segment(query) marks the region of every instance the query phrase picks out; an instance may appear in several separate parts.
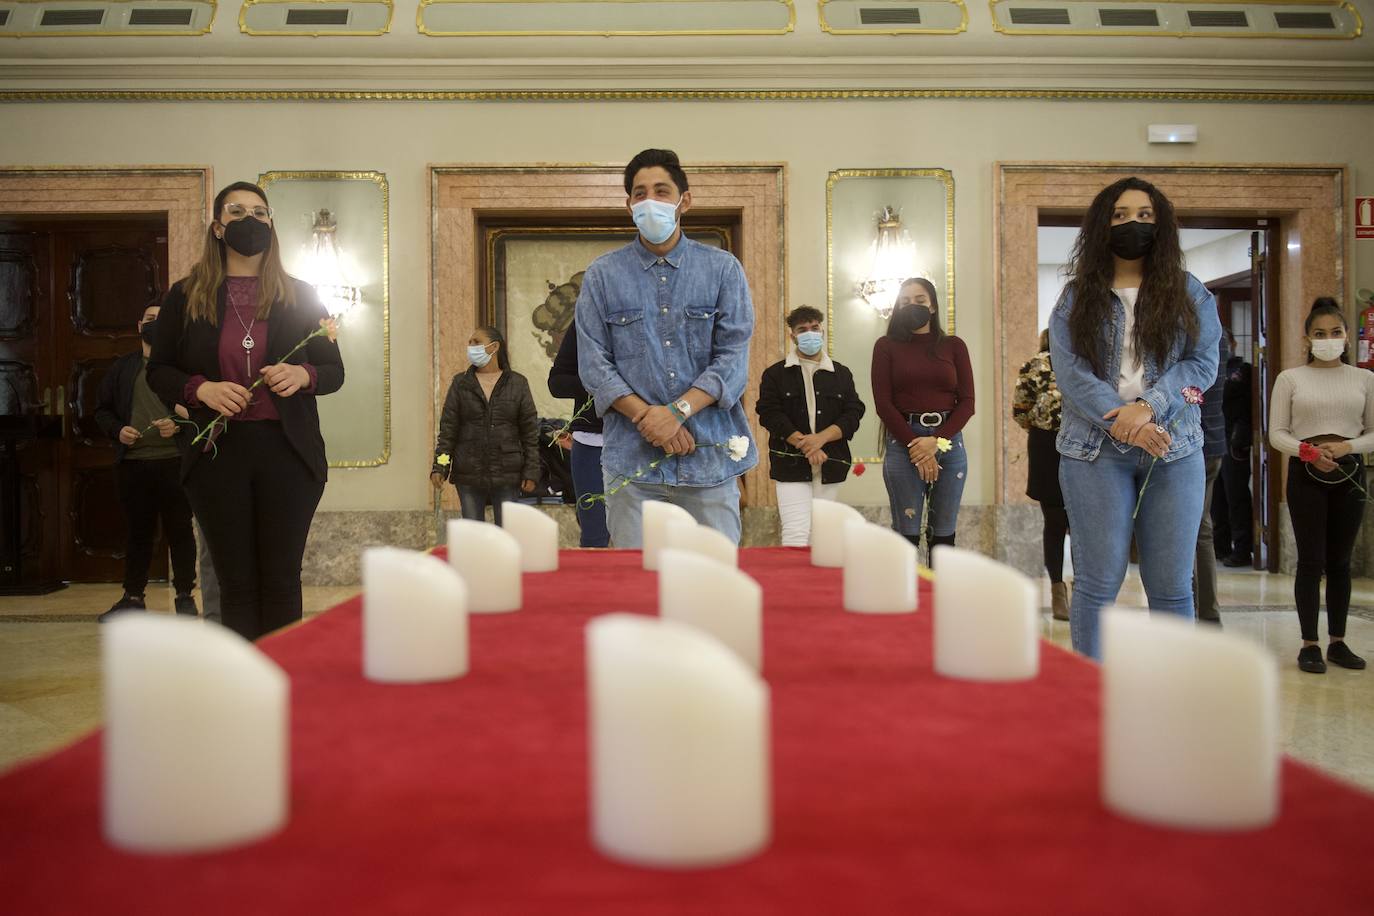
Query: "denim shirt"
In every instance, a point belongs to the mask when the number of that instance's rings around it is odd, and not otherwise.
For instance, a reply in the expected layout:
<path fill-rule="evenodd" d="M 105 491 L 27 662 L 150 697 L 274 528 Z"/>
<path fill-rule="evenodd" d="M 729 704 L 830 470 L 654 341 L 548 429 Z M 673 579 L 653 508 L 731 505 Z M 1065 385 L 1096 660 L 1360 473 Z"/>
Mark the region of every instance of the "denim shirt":
<path fill-rule="evenodd" d="M 1124 405 L 1116 384 L 1120 371 L 1126 309 L 1114 292 L 1111 322 L 1102 328 L 1102 343 L 1108 356 L 1105 379 L 1095 374 L 1090 362 L 1073 351 L 1068 319 L 1074 306 L 1071 287 L 1066 287 L 1050 318 L 1051 353 L 1057 382 L 1063 397 L 1062 421 L 1056 444 L 1062 456 L 1090 461 L 1096 458 L 1105 437 L 1123 454 L 1133 447 L 1109 438 L 1108 434 L 1113 422 L 1102 418 L 1107 412 Z M 1140 398 L 1150 405 L 1157 423 L 1167 428 L 1173 441 L 1162 460 L 1170 462 L 1189 456 L 1204 444 L 1199 407 L 1185 403 L 1181 390 L 1190 386 L 1206 392 L 1217 379 L 1218 350 L 1221 328 L 1213 295 L 1196 277 L 1187 275 L 1187 291 L 1198 319 L 1198 335 L 1192 342 L 1180 333 L 1171 346 L 1167 360 L 1161 365 L 1148 355 L 1143 355 L 1144 390 Z"/>
<path fill-rule="evenodd" d="M 597 258 L 586 270 L 576 308 L 579 376 L 604 420 L 603 467 L 613 475 L 634 477 L 639 469 L 647 471 L 636 482 L 699 487 L 717 486 L 755 466 L 759 460 L 741 400 L 746 387 L 754 312 L 742 266 L 732 254 L 683 237 L 666 256 L 659 258 L 638 241 Z M 715 398 L 715 402 L 689 417 L 686 426 L 698 445 L 694 454 L 664 458 L 664 451 L 647 443 L 630 419 L 610 407 L 615 400 L 634 393 L 652 405 L 670 404 L 694 387 Z M 748 437 L 749 451 L 742 461 L 731 460 L 724 445 L 734 436 Z"/>

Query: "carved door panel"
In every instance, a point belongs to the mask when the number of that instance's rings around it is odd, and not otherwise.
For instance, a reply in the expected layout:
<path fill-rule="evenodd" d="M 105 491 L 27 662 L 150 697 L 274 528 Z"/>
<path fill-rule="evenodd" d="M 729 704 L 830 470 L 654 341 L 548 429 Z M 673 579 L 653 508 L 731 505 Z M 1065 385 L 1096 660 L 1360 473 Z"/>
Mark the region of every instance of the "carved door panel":
<path fill-rule="evenodd" d="M 118 357 L 139 349 L 136 325 L 146 305 L 159 300 L 166 287 L 167 252 L 165 219 L 150 223 L 91 224 L 53 232 L 54 285 L 60 292 L 55 311 L 55 361 L 64 395 L 65 434 L 59 446 L 58 462 L 63 470 L 61 528 L 64 577 L 71 581 L 118 581 L 122 579 L 126 531 L 113 468 L 114 443 L 100 431 L 94 416 L 99 388 L 107 369 Z M 167 574 L 166 546 L 158 542 L 149 576 L 162 579 Z"/>

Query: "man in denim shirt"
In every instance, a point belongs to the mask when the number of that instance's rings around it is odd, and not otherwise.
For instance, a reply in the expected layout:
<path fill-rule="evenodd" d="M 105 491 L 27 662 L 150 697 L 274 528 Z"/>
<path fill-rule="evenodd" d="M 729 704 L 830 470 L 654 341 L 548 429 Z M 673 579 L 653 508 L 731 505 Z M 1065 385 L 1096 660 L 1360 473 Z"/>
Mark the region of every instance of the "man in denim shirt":
<path fill-rule="evenodd" d="M 586 271 L 576 309 L 580 378 L 605 420 L 602 462 L 612 547 L 642 547 L 642 503 L 649 499 L 681 505 L 698 521 L 740 541 L 738 476 L 757 463 L 757 455 L 741 401 L 747 381 L 749 344 L 755 320 L 743 268 L 731 254 L 685 238 L 679 220 L 692 204 L 687 179 L 673 151 L 649 149 L 638 154 L 624 170 L 627 207 L 640 233 L 633 243 L 596 259 Z M 749 444 L 744 455 L 727 447 L 736 436 Z"/>

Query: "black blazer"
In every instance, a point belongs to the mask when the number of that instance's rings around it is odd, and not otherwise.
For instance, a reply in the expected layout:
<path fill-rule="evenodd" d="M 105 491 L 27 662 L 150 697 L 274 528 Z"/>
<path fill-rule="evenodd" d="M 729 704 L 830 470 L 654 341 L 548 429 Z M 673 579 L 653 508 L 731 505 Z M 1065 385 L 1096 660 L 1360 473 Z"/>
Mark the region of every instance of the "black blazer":
<path fill-rule="evenodd" d="M 573 400 L 573 413 L 577 412 L 591 397 L 580 380 L 578 365 L 578 348 L 576 328 L 570 327 L 564 337 L 550 369 L 548 377 L 548 389 L 554 397 Z M 594 405 L 584 411 L 571 422 L 571 430 L 598 433 L 603 433 L 603 419 L 596 413 Z"/>
<path fill-rule="evenodd" d="M 226 288 L 222 285 L 218 293 L 218 327 L 201 320 L 186 323 L 184 281 L 173 284 L 162 301 L 147 371 L 147 381 L 155 393 L 168 405 L 182 402 L 185 385 L 193 375 L 201 375 L 211 381 L 222 381 L 217 350 L 226 310 Z M 271 393 L 285 436 L 318 481 L 327 480 L 327 461 L 315 397 L 339 391 L 344 381 L 344 369 L 338 345 L 322 335 L 315 338 L 288 360 L 294 364 L 310 363 L 316 371 L 315 389 L 283 398 Z M 309 284 L 292 278 L 297 301 L 293 308 L 276 303 L 270 312 L 266 366 L 281 362 L 283 355 L 319 326 L 319 320 L 330 317 Z M 189 448 L 191 434 L 178 437 L 183 449 L 181 480 L 185 481 L 204 452 L 203 443 Z M 202 429 L 218 415 L 213 409 L 203 406 L 189 408 L 190 418 Z M 233 435 L 232 422 L 225 434 Z"/>
<path fill-rule="evenodd" d="M 826 484 L 843 482 L 848 475 L 851 456 L 848 440 L 855 435 L 866 409 L 856 390 L 851 370 L 839 363 L 833 361 L 834 372 L 818 370 L 812 375 L 816 401 L 815 430 L 820 431 L 833 424 L 841 430 L 843 438 L 824 447 L 828 460 L 821 465 L 821 481 Z M 795 432 L 808 433 L 810 429 L 803 371 L 800 365 L 787 366 L 784 360 L 763 371 L 756 408 L 760 423 L 769 431 L 769 452 L 798 452 L 785 440 Z M 770 454 L 770 478 L 784 482 L 804 482 L 812 479 L 811 465 L 804 458 Z"/>
<path fill-rule="evenodd" d="M 119 432 L 124 426 L 129 425 L 132 416 L 133 388 L 143 359 L 141 350 L 118 358 L 107 371 L 100 385 L 94 419 L 104 434 L 115 442 L 115 462 L 122 461 L 128 449 L 119 439 Z"/>
<path fill-rule="evenodd" d="M 476 369 L 472 367 L 452 379 L 443 407 L 432 469 L 457 485 L 483 488 L 518 487 L 522 480 L 540 481 L 542 475 L 539 450 L 539 420 L 527 379 L 517 371 L 504 371 L 496 382 L 489 402 L 476 376 Z M 445 469 L 436 462 L 440 454 L 450 455 L 450 465 Z"/>

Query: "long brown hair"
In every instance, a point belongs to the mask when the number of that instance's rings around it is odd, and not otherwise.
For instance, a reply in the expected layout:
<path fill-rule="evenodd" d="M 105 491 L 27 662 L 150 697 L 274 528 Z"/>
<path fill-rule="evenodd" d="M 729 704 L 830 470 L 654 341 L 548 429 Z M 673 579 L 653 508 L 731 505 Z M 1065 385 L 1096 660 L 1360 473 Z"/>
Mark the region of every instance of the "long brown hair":
<path fill-rule="evenodd" d="M 241 190 L 254 193 L 267 203 L 267 196 L 259 186 L 248 182 L 235 182 L 221 190 L 216 196 L 211 224 L 207 227 L 201 256 L 183 282 L 186 299 L 185 321 L 203 320 L 215 326 L 218 319 L 218 293 L 225 280 L 227 255 L 225 242 L 213 232 L 213 221 L 221 221 L 225 199 L 230 193 Z M 285 271 L 280 255 L 280 244 L 273 225 L 271 243 L 262 258 L 259 278 L 257 319 L 268 319 L 274 302 L 288 307 L 295 306 L 295 291 L 292 279 Z"/>
<path fill-rule="evenodd" d="M 1167 197 L 1152 184 L 1136 177 L 1127 177 L 1099 191 L 1090 206 L 1073 247 L 1068 268 L 1073 305 L 1068 321 L 1074 352 L 1088 360 L 1099 377 L 1107 370 L 1101 342 L 1102 329 L 1112 324 L 1111 301 L 1115 264 L 1110 245 L 1110 232 L 1116 201 L 1126 190 L 1140 190 L 1148 195 L 1155 213 L 1156 227 L 1153 244 L 1145 256 L 1141 286 L 1137 298 L 1132 339 L 1136 354 L 1152 356 L 1156 364 L 1164 363 L 1181 330 L 1190 341 L 1198 338 L 1199 322 L 1187 291 L 1187 278 L 1175 210 Z"/>

